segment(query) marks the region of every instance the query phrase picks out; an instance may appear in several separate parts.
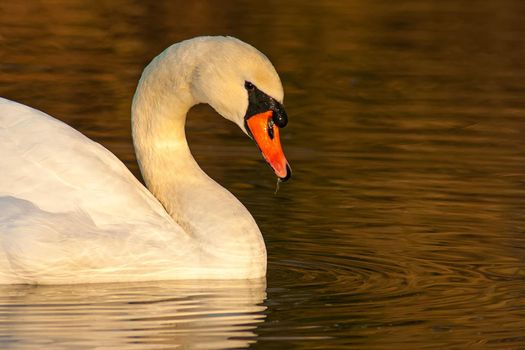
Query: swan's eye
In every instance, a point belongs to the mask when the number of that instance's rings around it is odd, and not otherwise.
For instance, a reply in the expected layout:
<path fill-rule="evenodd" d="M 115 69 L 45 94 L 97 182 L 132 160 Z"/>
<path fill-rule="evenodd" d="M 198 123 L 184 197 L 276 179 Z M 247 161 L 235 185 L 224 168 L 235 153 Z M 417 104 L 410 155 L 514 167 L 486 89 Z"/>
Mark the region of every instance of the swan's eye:
<path fill-rule="evenodd" d="M 249 91 L 253 91 L 255 88 L 255 86 L 250 82 L 246 81 L 244 85 L 247 90 Z"/>

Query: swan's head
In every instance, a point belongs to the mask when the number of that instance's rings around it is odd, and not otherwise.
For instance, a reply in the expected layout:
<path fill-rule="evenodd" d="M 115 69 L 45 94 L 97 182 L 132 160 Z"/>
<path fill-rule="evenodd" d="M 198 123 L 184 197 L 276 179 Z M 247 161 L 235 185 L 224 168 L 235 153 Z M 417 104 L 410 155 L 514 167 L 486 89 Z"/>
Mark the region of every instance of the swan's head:
<path fill-rule="evenodd" d="M 201 102 L 209 104 L 223 117 L 234 122 L 247 134 L 255 140 L 264 157 L 281 181 L 287 181 L 291 175 L 291 169 L 283 153 L 280 141 L 279 130 L 287 125 L 287 115 L 283 107 L 283 88 L 276 70 L 266 56 L 253 47 L 237 39 L 229 37 L 203 37 L 191 44 L 198 46 L 199 58 L 192 75 L 191 84 L 192 94 Z"/>

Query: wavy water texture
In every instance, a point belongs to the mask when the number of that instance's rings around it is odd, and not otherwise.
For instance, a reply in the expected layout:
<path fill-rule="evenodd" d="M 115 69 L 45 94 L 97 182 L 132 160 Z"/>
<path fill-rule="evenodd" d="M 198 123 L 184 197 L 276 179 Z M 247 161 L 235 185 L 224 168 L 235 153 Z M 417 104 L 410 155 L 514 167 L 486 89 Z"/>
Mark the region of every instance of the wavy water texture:
<path fill-rule="evenodd" d="M 0 286 L 0 343 L 3 348 L 29 349 L 33 348 L 76 349 L 97 347 L 107 349 L 173 348 L 178 347 L 186 349 L 213 349 L 244 348 L 255 341 L 255 327 L 264 320 L 265 281 L 189 281 L 169 282 L 102 284 L 63 286 Z"/>

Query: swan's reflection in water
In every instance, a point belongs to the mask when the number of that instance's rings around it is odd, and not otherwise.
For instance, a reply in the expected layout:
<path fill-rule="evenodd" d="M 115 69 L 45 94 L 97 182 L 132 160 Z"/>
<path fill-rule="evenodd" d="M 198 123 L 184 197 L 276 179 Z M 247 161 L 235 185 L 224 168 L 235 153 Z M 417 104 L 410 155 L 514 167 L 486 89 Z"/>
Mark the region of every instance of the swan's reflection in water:
<path fill-rule="evenodd" d="M 181 281 L 107 284 L 51 286 L 0 286 L 0 348 L 18 349 L 33 348 L 74 349 L 90 348 L 119 349 L 147 348 L 210 349 L 245 348 L 256 341 L 256 328 L 265 319 L 263 303 L 266 297 L 266 279 L 246 281 Z"/>

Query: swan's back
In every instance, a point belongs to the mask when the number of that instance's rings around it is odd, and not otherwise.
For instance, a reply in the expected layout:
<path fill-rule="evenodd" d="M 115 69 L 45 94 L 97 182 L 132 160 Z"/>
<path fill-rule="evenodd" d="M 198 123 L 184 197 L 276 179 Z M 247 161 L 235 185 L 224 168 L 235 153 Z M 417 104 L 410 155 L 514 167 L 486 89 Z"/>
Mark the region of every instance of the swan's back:
<path fill-rule="evenodd" d="M 146 213 L 166 216 L 161 204 L 135 179 L 122 162 L 106 149 L 97 143 L 92 141 L 74 129 L 44 113 L 21 104 L 0 98 L 0 167 L 2 171 L 0 186 L 0 195 L 6 195 L 28 200 L 43 210 L 54 212 L 60 212 L 80 209 L 88 213 L 97 224 L 105 224 L 109 212 L 112 223 L 116 215 L 139 218 Z M 143 205 L 149 206 L 150 210 L 144 211 Z M 108 189 L 113 189 L 114 193 L 107 193 Z"/>
<path fill-rule="evenodd" d="M 0 98 L 0 248 L 0 283 L 29 282 L 70 283 L 71 276 L 63 276 L 63 280 L 45 280 L 46 271 L 52 271 L 54 266 L 65 271 L 64 266 L 70 266 L 74 275 L 76 265 L 94 270 L 110 266 L 117 270 L 130 262 L 130 255 L 140 260 L 141 250 L 154 254 L 156 245 L 164 245 L 177 236 L 177 242 L 184 241 L 184 234 L 168 215 L 162 206 L 111 152 L 65 124 L 35 109 L 4 99 Z"/>

